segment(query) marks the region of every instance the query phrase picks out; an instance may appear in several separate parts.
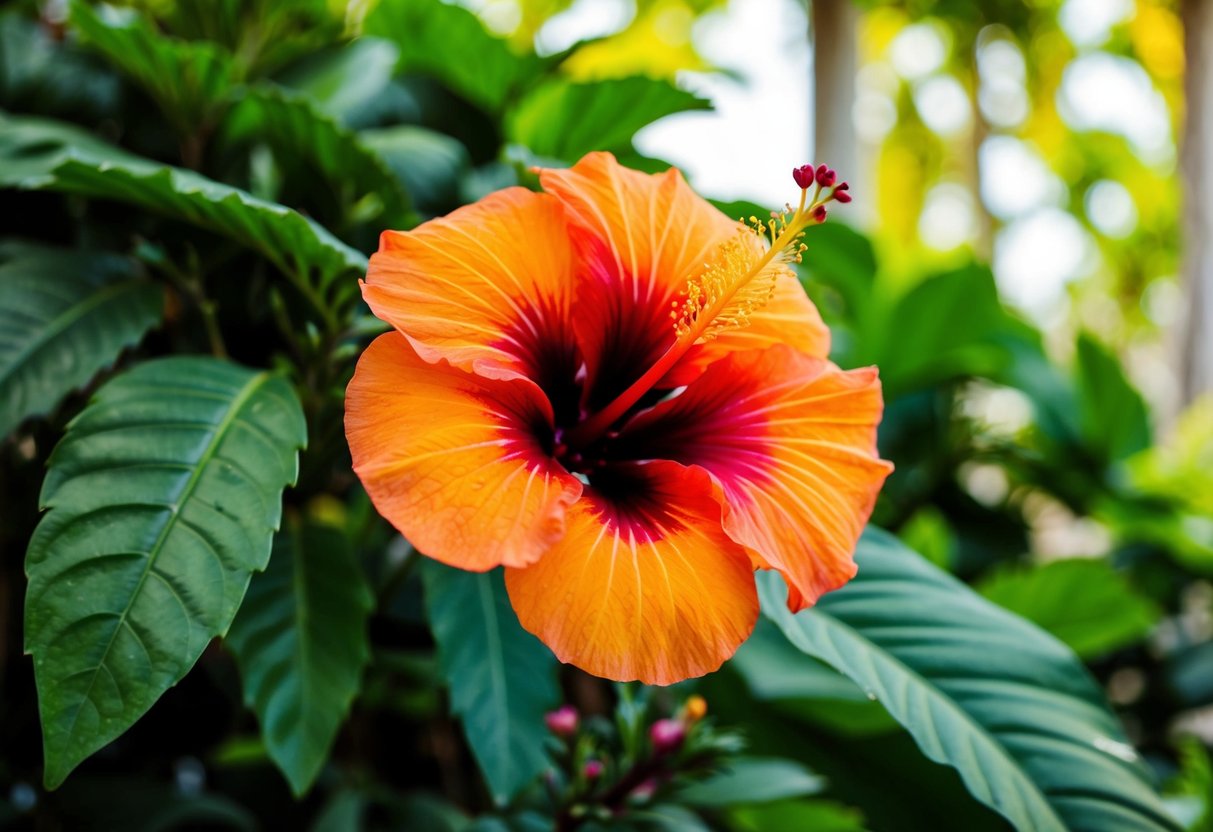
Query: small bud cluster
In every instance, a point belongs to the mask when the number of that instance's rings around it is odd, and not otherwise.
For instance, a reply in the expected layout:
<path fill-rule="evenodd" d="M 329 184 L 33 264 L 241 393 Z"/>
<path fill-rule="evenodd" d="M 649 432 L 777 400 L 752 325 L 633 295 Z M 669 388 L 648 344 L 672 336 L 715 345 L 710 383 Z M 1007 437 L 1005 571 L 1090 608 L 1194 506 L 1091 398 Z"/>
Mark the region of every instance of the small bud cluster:
<path fill-rule="evenodd" d="M 852 197 L 849 191 L 849 184 L 845 181 L 837 182 L 837 172 L 822 163 L 815 168 L 807 164 L 793 169 L 793 178 L 797 186 L 804 192 L 816 185 L 817 191 L 814 195 L 812 209 L 812 217 L 818 222 L 823 222 L 827 216 L 823 204 L 832 200 L 844 204 L 851 202 Z M 828 191 L 824 200 L 819 198 L 823 191 Z"/>
<path fill-rule="evenodd" d="M 583 719 L 574 707 L 566 705 L 545 715 L 545 724 L 556 741 L 550 748 L 559 767 L 549 770 L 544 782 L 553 806 L 557 829 L 575 829 L 587 822 L 609 822 L 667 796 L 689 780 L 702 777 L 715 770 L 741 748 L 736 736 L 718 731 L 705 721 L 708 703 L 699 695 L 689 697 L 673 714 L 650 720 L 651 703 L 647 700 L 631 701 L 626 709 L 622 707 L 614 722 L 597 717 Z"/>

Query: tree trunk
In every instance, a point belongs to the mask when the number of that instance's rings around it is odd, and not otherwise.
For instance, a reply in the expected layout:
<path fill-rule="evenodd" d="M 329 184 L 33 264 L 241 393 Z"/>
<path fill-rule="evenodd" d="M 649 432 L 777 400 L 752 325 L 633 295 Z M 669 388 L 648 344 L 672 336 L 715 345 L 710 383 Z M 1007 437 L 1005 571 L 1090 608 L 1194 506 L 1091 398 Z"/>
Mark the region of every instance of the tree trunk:
<path fill-rule="evenodd" d="M 1186 68 L 1185 86 L 1186 114 L 1182 142 L 1181 164 L 1183 185 L 1184 247 L 1183 265 L 1187 316 L 1180 361 L 1183 402 L 1188 403 L 1203 393 L 1213 391 L 1213 53 L 1213 0 L 1183 0 L 1182 13 L 1184 28 Z"/>
<path fill-rule="evenodd" d="M 858 68 L 858 32 L 859 12 L 850 0 L 812 0 L 810 35 L 813 48 L 814 96 L 814 162 L 828 164 L 849 181 L 857 206 L 864 206 L 870 211 L 874 205 L 874 196 L 865 191 L 860 171 L 860 156 L 852 112 L 856 94 L 856 76 Z"/>

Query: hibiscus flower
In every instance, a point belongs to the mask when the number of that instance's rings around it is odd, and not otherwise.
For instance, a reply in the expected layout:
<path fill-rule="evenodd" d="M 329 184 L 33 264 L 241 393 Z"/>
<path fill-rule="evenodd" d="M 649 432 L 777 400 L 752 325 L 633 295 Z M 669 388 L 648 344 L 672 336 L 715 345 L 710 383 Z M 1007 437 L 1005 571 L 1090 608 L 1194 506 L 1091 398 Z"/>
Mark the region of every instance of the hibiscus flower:
<path fill-rule="evenodd" d="M 422 554 L 473 572 L 504 566 L 509 597 L 521 623 L 563 660 L 605 678 L 667 684 L 717 669 L 751 633 L 758 611 L 754 569 L 777 569 L 788 582 L 791 609 L 802 609 L 855 575 L 852 553 L 890 466 L 878 458 L 874 439 L 883 404 L 875 368 L 843 371 L 828 361 L 829 333 L 789 265 L 801 257 L 804 230 L 825 218 L 825 202 L 850 198 L 826 168 L 797 168 L 800 204 L 767 221 L 733 221 L 691 191 L 677 170 L 649 176 L 620 166 L 612 155 L 594 152 L 569 169 L 538 171 L 543 193 L 511 187 L 407 232 L 385 231 L 362 288 L 366 303 L 395 330 L 378 337 L 362 355 L 347 392 L 346 429 L 355 469 L 376 507 Z"/>

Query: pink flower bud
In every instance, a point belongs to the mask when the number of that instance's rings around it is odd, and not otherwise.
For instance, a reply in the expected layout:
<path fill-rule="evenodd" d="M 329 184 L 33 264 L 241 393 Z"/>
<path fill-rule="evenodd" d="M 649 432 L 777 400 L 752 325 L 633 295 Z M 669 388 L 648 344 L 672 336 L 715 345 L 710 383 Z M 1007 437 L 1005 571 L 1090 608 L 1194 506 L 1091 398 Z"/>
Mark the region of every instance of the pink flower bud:
<path fill-rule="evenodd" d="M 810 165 L 805 165 L 793 169 L 793 178 L 796 183 L 802 190 L 810 187 L 814 181 L 814 168 Z"/>
<path fill-rule="evenodd" d="M 834 184 L 836 180 L 836 172 L 828 168 L 824 163 L 816 169 L 815 177 L 816 183 L 822 187 L 828 187 Z"/>
<path fill-rule="evenodd" d="M 573 736 L 577 732 L 579 725 L 579 715 L 576 709 L 569 705 L 565 705 L 545 715 L 545 723 L 549 731 L 558 736 L 566 738 Z"/>
<path fill-rule="evenodd" d="M 650 739 L 657 754 L 666 754 L 675 752 L 680 748 L 686 736 L 685 725 L 680 721 L 672 719 L 660 719 L 650 727 Z"/>
<path fill-rule="evenodd" d="M 818 223 L 824 222 L 827 216 L 827 211 L 825 205 L 818 205 L 813 212 L 813 218 Z"/>
<path fill-rule="evenodd" d="M 585 762 L 583 772 L 586 780 L 592 782 L 597 780 L 602 774 L 604 770 L 604 764 L 600 761 L 596 759 L 591 759 Z"/>

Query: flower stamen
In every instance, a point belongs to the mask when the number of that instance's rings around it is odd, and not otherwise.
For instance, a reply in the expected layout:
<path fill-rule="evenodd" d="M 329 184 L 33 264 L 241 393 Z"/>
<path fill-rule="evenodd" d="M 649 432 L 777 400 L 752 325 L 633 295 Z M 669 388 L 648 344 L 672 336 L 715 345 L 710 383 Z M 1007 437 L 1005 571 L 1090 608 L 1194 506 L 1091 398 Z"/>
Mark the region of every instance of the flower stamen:
<path fill-rule="evenodd" d="M 630 410 L 695 344 L 714 339 L 726 330 L 747 326 L 754 314 L 767 304 L 774 295 L 778 274 L 792 263 L 799 263 L 806 246 L 800 241 L 807 226 L 825 221 L 825 204 L 831 201 L 850 202 L 847 182 L 834 183 L 836 173 L 825 166 L 806 165 L 793 170 L 793 178 L 802 191 L 795 211 L 787 206 L 764 223 L 755 217 L 740 222 L 737 234 L 720 245 L 701 273 L 689 280 L 681 301 L 673 301 L 671 315 L 677 340 L 638 380 L 606 406 L 567 433 L 569 444 L 582 447 L 601 436 Z M 810 200 L 809 189 L 814 189 Z"/>

